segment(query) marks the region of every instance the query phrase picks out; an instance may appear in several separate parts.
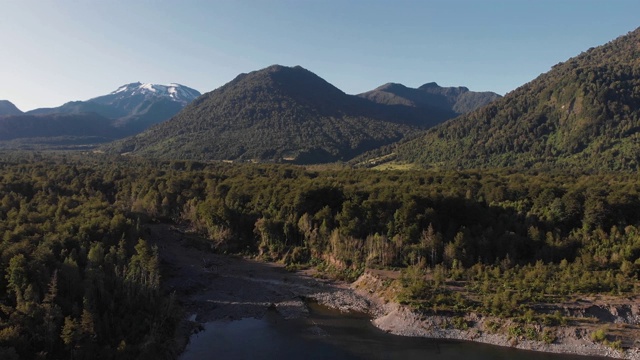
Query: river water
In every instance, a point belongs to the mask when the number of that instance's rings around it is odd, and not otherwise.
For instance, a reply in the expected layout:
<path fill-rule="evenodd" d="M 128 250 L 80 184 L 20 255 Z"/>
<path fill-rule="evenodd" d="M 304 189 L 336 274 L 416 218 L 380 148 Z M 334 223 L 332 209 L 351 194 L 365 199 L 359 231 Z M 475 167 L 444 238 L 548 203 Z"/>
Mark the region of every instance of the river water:
<path fill-rule="evenodd" d="M 221 321 L 211 322 L 204 325 L 205 330 L 192 336 L 180 360 L 210 360 L 214 359 L 237 360 L 243 359 L 252 360 L 270 359 L 287 360 L 291 359 L 374 360 L 412 360 L 417 359 L 462 360 L 492 360 L 507 359 L 530 360 L 586 360 L 603 358 L 540 353 L 500 347 L 470 342 L 407 337 L 392 335 L 375 328 L 365 315 L 341 313 L 316 304 L 310 304 L 310 316 L 304 319 L 284 320 L 274 309 L 261 319 L 248 318 L 234 321 Z"/>

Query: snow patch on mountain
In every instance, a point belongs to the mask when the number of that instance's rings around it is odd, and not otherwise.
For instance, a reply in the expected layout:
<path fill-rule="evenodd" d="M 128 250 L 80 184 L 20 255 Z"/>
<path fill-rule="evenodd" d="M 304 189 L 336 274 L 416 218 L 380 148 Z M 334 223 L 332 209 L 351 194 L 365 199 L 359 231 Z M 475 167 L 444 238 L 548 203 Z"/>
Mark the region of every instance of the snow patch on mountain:
<path fill-rule="evenodd" d="M 196 90 L 174 82 L 167 85 L 137 82 L 135 83 L 127 84 L 120 87 L 109 95 L 115 95 L 118 97 L 141 96 L 148 97 L 165 97 L 177 102 L 187 104 L 202 94 Z"/>

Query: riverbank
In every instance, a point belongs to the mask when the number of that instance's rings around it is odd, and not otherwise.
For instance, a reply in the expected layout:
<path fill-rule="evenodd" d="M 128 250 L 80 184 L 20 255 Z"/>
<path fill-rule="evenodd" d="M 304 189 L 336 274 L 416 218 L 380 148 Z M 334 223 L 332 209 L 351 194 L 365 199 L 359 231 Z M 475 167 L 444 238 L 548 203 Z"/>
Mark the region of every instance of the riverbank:
<path fill-rule="evenodd" d="M 246 318 L 262 318 L 270 309 L 274 309 L 285 319 L 304 317 L 308 314 L 307 301 L 311 299 L 344 312 L 357 312 L 368 313 L 371 306 L 368 300 L 355 292 L 346 283 L 314 277 L 314 271 L 310 270 L 289 272 L 282 265 L 262 262 L 235 256 L 230 256 L 212 253 L 206 246 L 206 241 L 195 235 L 184 233 L 166 224 L 156 224 L 148 227 L 148 234 L 152 244 L 158 247 L 163 271 L 162 275 L 164 290 L 168 293 L 174 293 L 185 313 L 183 322 L 176 338 L 175 350 L 178 354 L 185 348 L 192 333 L 199 331 L 204 323 L 215 321 L 230 321 Z"/>
<path fill-rule="evenodd" d="M 166 225 L 160 224 L 149 227 L 151 241 L 158 246 L 163 266 L 166 291 L 175 293 L 186 313 L 176 345 L 176 351 L 180 352 L 186 345 L 191 334 L 201 328 L 201 324 L 213 321 L 231 321 L 249 317 L 262 318 L 269 309 L 275 309 L 285 319 L 304 317 L 308 314 L 307 301 L 311 299 L 329 307 L 345 312 L 359 312 L 371 314 L 373 325 L 387 332 L 399 335 L 472 341 L 521 349 L 560 353 L 602 356 L 627 359 L 640 359 L 640 351 L 636 348 L 621 353 L 608 346 L 591 341 L 588 330 L 570 326 L 558 328 L 557 340 L 551 344 L 514 337 L 500 332 L 491 333 L 486 329 L 489 321 L 494 319 L 469 314 L 464 317 L 469 326 L 465 331 L 451 327 L 451 317 L 443 315 L 421 315 L 407 307 L 393 302 L 386 292 L 388 282 L 382 274 L 368 271 L 352 284 L 317 278 L 313 270 L 287 272 L 282 265 L 261 262 L 237 257 L 214 254 L 202 247 L 204 243 L 197 236 L 183 233 Z"/>
<path fill-rule="evenodd" d="M 624 351 L 616 350 L 609 346 L 595 342 L 590 337 L 592 329 L 582 326 L 559 326 L 551 329 L 557 338 L 553 343 L 529 340 L 522 336 L 515 336 L 508 333 L 507 328 L 517 325 L 509 320 L 480 316 L 476 314 L 467 314 L 462 318 L 467 325 L 467 329 L 459 329 L 452 325 L 454 317 L 445 315 L 424 315 L 412 310 L 408 307 L 385 299 L 386 284 L 385 279 L 372 272 L 367 272 L 350 286 L 360 295 L 368 299 L 372 306 L 374 319 L 372 321 L 375 326 L 383 330 L 394 334 L 406 336 L 416 336 L 440 339 L 453 339 L 477 342 L 526 350 L 580 355 L 599 356 L 623 359 L 640 359 L 640 349 L 636 346 Z M 636 314 L 630 314 L 633 327 L 638 325 L 637 302 L 634 307 Z M 617 324 L 622 328 L 631 324 Z M 600 308 L 603 313 L 608 311 L 604 308 Z M 493 332 L 487 329 L 494 326 Z M 616 317 L 609 313 L 615 321 Z M 499 324 L 499 328 L 495 328 L 495 324 Z"/>

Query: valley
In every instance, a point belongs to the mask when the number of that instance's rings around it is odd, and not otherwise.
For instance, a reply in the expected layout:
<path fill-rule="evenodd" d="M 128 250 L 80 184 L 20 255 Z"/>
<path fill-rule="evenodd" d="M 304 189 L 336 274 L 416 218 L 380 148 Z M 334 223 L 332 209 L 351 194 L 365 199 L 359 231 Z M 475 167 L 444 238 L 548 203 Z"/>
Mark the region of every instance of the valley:
<path fill-rule="evenodd" d="M 505 353 L 532 359 L 542 355 L 519 350 L 545 352 L 550 360 L 577 356 L 640 359 L 640 41 L 640 28 L 570 58 L 504 96 L 429 82 L 415 88 L 394 82 L 351 96 L 304 67 L 275 65 L 240 74 L 226 84 L 204 94 L 180 84 L 129 83 L 104 96 L 23 112 L 8 101 L 0 101 L 0 359 L 175 359 L 191 355 L 190 340 L 236 326 L 295 333 L 292 349 L 310 346 L 349 359 L 377 348 L 383 357 L 385 348 L 359 346 L 388 342 L 393 353 L 410 343 L 419 358 L 440 351 L 440 339 L 452 358 L 476 354 L 480 360 Z M 511 349 L 484 347 L 477 342 Z M 420 338 L 398 340 L 393 335 Z"/>
<path fill-rule="evenodd" d="M 596 174 L 492 171 L 360 170 L 345 167 L 305 168 L 291 165 L 174 161 L 158 161 L 103 154 L 5 154 L 2 166 L 0 210 L 2 239 L 0 257 L 5 274 L 0 283 L 5 288 L 0 353 L 6 358 L 28 358 L 43 350 L 54 357 L 72 351 L 77 359 L 92 356 L 95 349 L 120 358 L 177 357 L 195 323 L 185 326 L 185 318 L 201 323 L 265 317 L 270 307 L 284 318 L 306 316 L 309 298 L 340 310 L 369 311 L 378 327 L 396 334 L 477 341 L 525 349 L 630 358 L 637 356 L 640 233 L 637 208 L 640 190 L 636 175 L 620 172 Z"/>

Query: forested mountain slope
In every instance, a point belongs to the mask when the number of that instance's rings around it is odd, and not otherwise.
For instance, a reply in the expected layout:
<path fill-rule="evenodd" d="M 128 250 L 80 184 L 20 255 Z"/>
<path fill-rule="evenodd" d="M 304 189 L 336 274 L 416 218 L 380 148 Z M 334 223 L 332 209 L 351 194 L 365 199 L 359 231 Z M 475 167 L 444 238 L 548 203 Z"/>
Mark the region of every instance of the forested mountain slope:
<path fill-rule="evenodd" d="M 106 118 L 94 113 L 80 113 L 78 114 L 20 115 L 6 116 L 0 117 L 0 141 L 15 140 L 20 139 L 25 141 L 38 142 L 42 141 L 46 138 L 50 141 L 55 138 L 60 139 L 64 138 L 69 139 L 76 138 L 93 139 L 100 142 L 109 141 L 123 136 L 119 129 L 112 127 L 112 120 Z"/>
<path fill-rule="evenodd" d="M 426 166 L 461 168 L 513 166 L 518 167 L 574 167 L 584 169 L 637 170 L 640 159 L 640 28 L 607 44 L 587 51 L 555 66 L 551 70 L 487 106 L 431 129 L 426 135 L 400 145 L 396 149 L 399 160 L 417 163 Z"/>
<path fill-rule="evenodd" d="M 140 155 L 171 159 L 192 159 L 282 161 L 291 161 L 297 163 L 320 163 L 348 159 L 360 153 L 397 140 L 422 128 L 426 128 L 452 117 L 452 112 L 436 108 L 422 109 L 401 105 L 381 105 L 356 96 L 348 95 L 311 72 L 301 67 L 287 67 L 275 65 L 258 71 L 240 75 L 226 85 L 202 96 L 173 118 L 138 135 L 111 146 L 110 150 L 116 152 L 132 152 Z"/>

